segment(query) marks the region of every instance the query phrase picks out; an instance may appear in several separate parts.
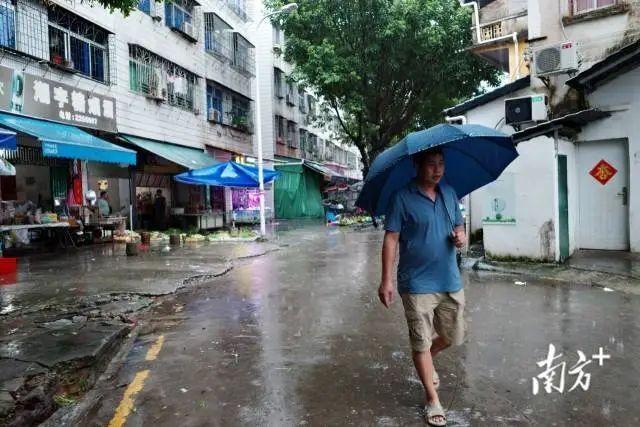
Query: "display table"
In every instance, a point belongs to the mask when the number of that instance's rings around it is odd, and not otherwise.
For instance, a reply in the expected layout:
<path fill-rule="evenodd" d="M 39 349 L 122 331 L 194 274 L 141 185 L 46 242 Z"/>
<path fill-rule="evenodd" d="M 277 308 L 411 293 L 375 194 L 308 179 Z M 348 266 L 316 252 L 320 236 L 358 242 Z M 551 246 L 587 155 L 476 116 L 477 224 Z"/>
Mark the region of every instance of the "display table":
<path fill-rule="evenodd" d="M 58 241 L 62 247 L 66 248 L 69 246 L 76 247 L 75 243 L 72 238 L 70 231 L 70 224 L 67 222 L 52 222 L 54 223 L 40 224 L 7 225 L 0 226 L 0 234 L 7 233 L 13 231 L 27 230 L 30 231 L 38 230 L 53 231 Z"/>
<path fill-rule="evenodd" d="M 105 238 L 104 233 L 109 230 L 110 234 L 110 241 L 113 241 L 113 232 L 120 227 L 127 219 L 126 217 L 118 216 L 109 216 L 107 217 L 101 217 L 91 221 L 84 225 L 85 230 L 90 231 L 99 230 L 103 239 Z"/>
<path fill-rule="evenodd" d="M 224 217 L 222 213 L 203 212 L 201 213 L 188 213 L 176 216 L 184 217 L 186 219 L 195 218 L 196 224 L 199 230 L 207 230 L 216 228 L 220 228 L 224 226 Z"/>

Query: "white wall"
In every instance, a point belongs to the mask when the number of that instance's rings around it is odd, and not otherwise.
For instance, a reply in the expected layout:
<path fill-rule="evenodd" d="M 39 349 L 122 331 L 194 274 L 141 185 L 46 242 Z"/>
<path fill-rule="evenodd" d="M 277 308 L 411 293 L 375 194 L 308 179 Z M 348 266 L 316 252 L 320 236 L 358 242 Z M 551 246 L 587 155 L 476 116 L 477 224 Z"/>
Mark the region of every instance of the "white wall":
<path fill-rule="evenodd" d="M 192 43 L 165 25 L 165 21 L 155 21 L 148 15 L 136 9 L 127 17 L 118 12 L 111 14 L 101 7 L 79 2 L 70 3 L 63 0 L 53 0 L 59 5 L 115 34 L 115 56 L 112 51 L 109 57 L 115 57 L 115 80 L 113 86 L 96 82 L 77 74 L 68 73 L 51 68 L 20 56 L 3 55 L 0 64 L 14 68 L 26 67 L 25 72 L 61 82 L 100 94 L 116 98 L 116 117 L 119 132 L 196 148 L 203 148 L 207 145 L 250 155 L 253 151 L 251 135 L 206 122 L 206 79 L 215 81 L 249 98 L 253 98 L 252 85 L 253 78 L 243 75 L 226 63 L 222 63 L 205 52 L 203 18 L 199 18 L 198 43 Z M 129 90 L 129 43 L 136 44 L 198 75 L 198 98 L 199 114 L 148 99 L 143 95 Z M 196 13 L 215 12 L 252 43 L 253 35 L 250 22 L 246 24 L 219 0 L 202 0 Z M 164 2 L 157 2 L 156 7 L 160 15 L 164 17 Z M 46 27 L 46 12 L 43 11 L 41 26 Z M 35 19 L 30 19 L 29 26 L 35 26 Z M 17 25 L 28 24 L 18 21 Z"/>
<path fill-rule="evenodd" d="M 513 176 L 515 191 L 515 224 L 484 224 L 482 220 L 488 195 L 487 189 L 477 190 L 470 195 L 471 232 L 483 228 L 485 250 L 495 256 L 512 256 L 538 259 L 555 257 L 556 250 L 555 235 L 556 224 L 555 213 L 555 168 L 554 145 L 551 138 L 539 137 L 518 145 L 517 149 L 520 155 L 504 172 Z M 488 103 L 466 113 L 467 122 L 471 124 L 481 124 L 510 134 L 514 132 L 513 128 L 503 124 L 505 99 L 518 97 L 531 93 L 527 88 Z"/>
<path fill-rule="evenodd" d="M 640 252 L 640 188 L 635 188 L 634 184 L 640 183 L 640 121 L 637 116 L 640 109 L 640 68 L 636 68 L 609 82 L 587 96 L 591 106 L 607 110 L 614 110 L 610 118 L 595 122 L 585 127 L 579 137 L 581 141 L 588 141 L 627 138 L 629 148 L 629 176 L 630 190 L 629 194 L 630 238 L 631 251 Z"/>

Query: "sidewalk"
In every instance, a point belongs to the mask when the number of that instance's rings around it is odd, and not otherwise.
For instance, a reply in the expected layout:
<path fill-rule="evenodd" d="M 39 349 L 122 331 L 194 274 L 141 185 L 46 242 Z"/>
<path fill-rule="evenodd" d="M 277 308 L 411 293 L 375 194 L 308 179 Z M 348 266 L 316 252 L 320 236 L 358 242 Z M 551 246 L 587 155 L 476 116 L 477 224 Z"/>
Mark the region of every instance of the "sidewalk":
<path fill-rule="evenodd" d="M 583 250 L 576 253 L 565 264 L 514 262 L 493 261 L 480 258 L 466 259 L 465 266 L 475 269 L 475 270 L 518 275 L 517 282 L 525 282 L 527 278 L 531 278 L 575 285 L 584 285 L 600 287 L 611 290 L 640 295 L 640 255 L 628 252 Z"/>
<path fill-rule="evenodd" d="M 16 276 L 2 276 L 0 280 L 0 388 L 0 424 L 4 425 L 14 412 L 19 415 L 8 425 L 31 425 L 46 418 L 59 406 L 71 403 L 91 387 L 133 329 L 141 310 L 151 306 L 158 297 L 171 294 L 188 285 L 205 282 L 229 272 L 237 260 L 264 255 L 279 248 L 275 243 L 208 243 L 171 247 L 165 244 L 143 248 L 138 256 L 126 257 L 124 245 L 101 245 L 63 252 L 20 258 Z"/>

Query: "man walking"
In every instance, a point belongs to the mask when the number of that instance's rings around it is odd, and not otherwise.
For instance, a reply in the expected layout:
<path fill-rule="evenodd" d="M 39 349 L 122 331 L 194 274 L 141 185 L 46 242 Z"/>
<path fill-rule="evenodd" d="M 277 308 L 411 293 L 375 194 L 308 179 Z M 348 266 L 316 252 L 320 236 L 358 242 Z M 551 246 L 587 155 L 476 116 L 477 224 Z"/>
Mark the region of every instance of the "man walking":
<path fill-rule="evenodd" d="M 439 385 L 439 378 L 434 368 L 433 357 L 441 351 L 453 344 L 461 344 L 464 332 L 464 294 L 456 259 L 456 247 L 463 247 L 466 238 L 457 196 L 452 187 L 440 182 L 444 174 L 444 156 L 442 151 L 436 147 L 413 156 L 418 178 L 396 194 L 391 203 L 385 219 L 385 234 L 382 252 L 382 276 L 379 292 L 380 301 L 388 308 L 394 299 L 394 290 L 392 274 L 398 247 L 400 255 L 397 274 L 398 290 L 401 296 L 408 326 L 414 364 L 425 390 L 426 397 L 425 416 L 428 423 L 435 426 L 446 426 L 446 418 L 436 390 Z"/>

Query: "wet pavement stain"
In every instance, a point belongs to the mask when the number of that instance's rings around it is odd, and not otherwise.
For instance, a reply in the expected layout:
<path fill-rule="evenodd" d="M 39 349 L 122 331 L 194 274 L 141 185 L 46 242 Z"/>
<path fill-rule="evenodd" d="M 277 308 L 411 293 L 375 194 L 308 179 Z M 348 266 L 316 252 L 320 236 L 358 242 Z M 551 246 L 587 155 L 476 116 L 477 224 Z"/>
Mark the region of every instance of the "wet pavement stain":
<path fill-rule="evenodd" d="M 106 425 L 122 397 L 123 387 L 132 381 L 137 371 L 151 371 L 128 419 L 128 426 L 343 425 L 424 425 L 421 411 L 422 391 L 412 368 L 402 308 L 397 299 L 391 310 L 383 309 L 376 297 L 379 274 L 380 232 L 355 233 L 328 229 L 316 237 L 300 236 L 286 249 L 240 263 L 226 275 L 178 296 L 149 313 L 157 331 L 139 338 L 115 382 L 121 388 L 110 388 L 91 416 L 91 425 Z M 449 413 L 449 425 L 526 425 L 627 426 L 640 425 L 640 409 L 637 405 L 640 343 L 640 297 L 582 287 L 554 286 L 529 280 L 526 286 L 515 286 L 513 277 L 467 272 L 464 276 L 467 299 L 468 334 L 464 345 L 444 352 L 435 360 L 442 382 L 440 397 Z M 566 392 L 575 378 L 568 377 L 565 393 L 532 395 L 532 378 L 543 371 L 535 363 L 544 359 L 552 342 L 570 366 L 577 360 L 577 349 L 590 356 L 601 347 L 612 357 L 601 367 L 594 362 L 584 369 L 591 374 L 590 390 Z M 144 356 L 160 335 L 165 335 L 162 350 L 155 361 L 146 361 Z"/>

